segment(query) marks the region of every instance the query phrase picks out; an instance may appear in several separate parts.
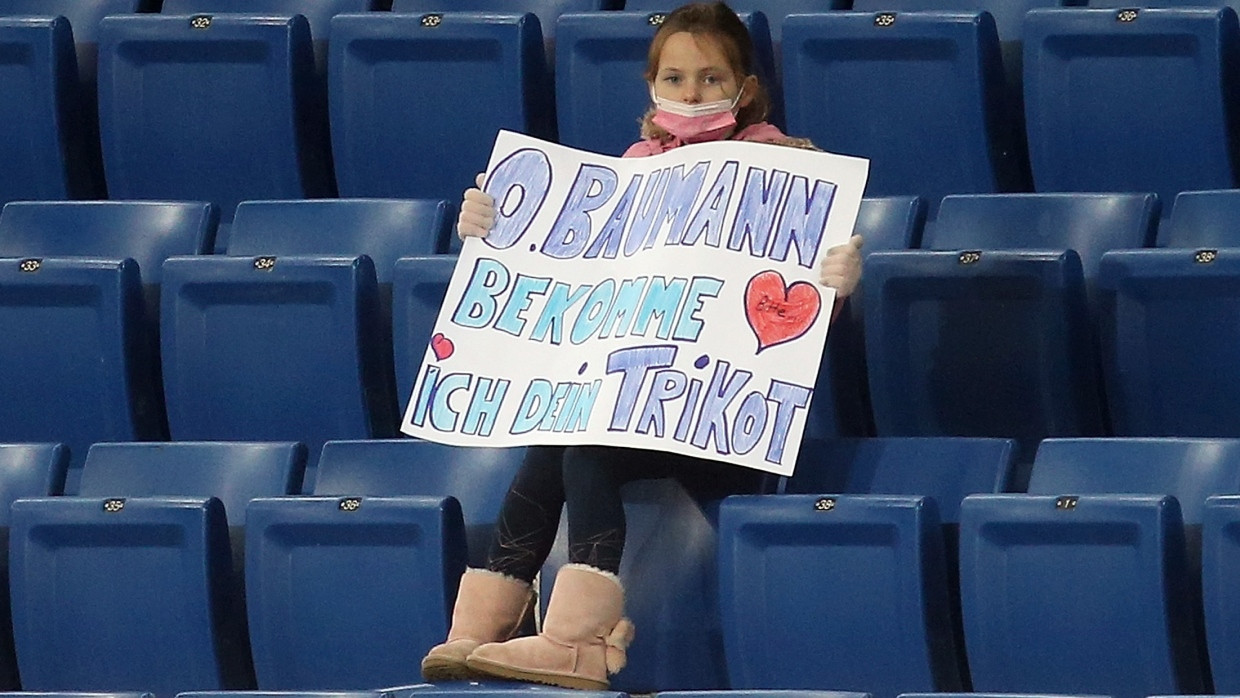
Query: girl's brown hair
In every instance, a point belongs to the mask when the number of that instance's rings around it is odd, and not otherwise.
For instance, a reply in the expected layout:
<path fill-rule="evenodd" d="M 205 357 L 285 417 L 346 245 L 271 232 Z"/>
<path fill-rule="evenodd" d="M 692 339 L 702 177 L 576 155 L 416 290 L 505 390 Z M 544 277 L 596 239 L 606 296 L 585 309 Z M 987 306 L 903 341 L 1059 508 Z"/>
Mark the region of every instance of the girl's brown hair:
<path fill-rule="evenodd" d="M 662 50 L 669 36 L 680 32 L 687 32 L 697 37 L 709 37 L 717 41 L 739 82 L 743 82 L 748 76 L 756 76 L 754 50 L 748 30 L 733 10 L 722 1 L 706 3 L 693 3 L 682 6 L 666 16 L 652 40 L 648 53 L 648 62 L 644 77 L 650 84 L 656 80 Z M 769 97 L 760 80 L 756 79 L 757 88 L 751 95 L 750 103 L 737 112 L 737 131 L 764 120 L 769 112 Z M 643 126 L 651 126 L 648 113 Z"/>

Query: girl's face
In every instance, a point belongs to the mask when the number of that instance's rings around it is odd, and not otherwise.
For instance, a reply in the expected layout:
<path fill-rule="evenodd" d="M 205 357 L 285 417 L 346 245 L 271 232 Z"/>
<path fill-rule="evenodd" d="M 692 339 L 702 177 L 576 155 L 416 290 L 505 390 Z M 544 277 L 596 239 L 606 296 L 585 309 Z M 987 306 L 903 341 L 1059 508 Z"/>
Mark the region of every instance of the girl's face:
<path fill-rule="evenodd" d="M 653 88 L 656 96 L 690 104 L 734 99 L 741 89 L 742 80 L 756 80 L 756 78 L 736 75 L 730 66 L 726 55 L 715 38 L 708 35 L 697 35 L 687 32 L 677 32 L 667 37 L 663 45 Z M 752 90 L 747 90 L 738 104 L 739 108 L 745 106 L 751 101 Z"/>

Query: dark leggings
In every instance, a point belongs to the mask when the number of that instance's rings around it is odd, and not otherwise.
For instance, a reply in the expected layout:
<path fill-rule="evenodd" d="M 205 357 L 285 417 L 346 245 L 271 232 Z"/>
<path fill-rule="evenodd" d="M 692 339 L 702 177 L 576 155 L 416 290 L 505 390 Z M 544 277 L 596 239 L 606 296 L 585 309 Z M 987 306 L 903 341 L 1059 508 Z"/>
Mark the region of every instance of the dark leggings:
<path fill-rule="evenodd" d="M 675 478 L 695 497 L 712 498 L 735 493 L 756 492 L 766 475 L 751 469 L 669 453 L 626 448 L 595 446 L 551 447 L 528 447 L 524 461 L 504 500 L 487 561 L 488 569 L 531 582 L 550 552 L 559 524 L 561 511 L 567 503 L 569 562 L 588 565 L 618 574 L 626 533 L 625 516 L 619 487 L 633 480 Z"/>

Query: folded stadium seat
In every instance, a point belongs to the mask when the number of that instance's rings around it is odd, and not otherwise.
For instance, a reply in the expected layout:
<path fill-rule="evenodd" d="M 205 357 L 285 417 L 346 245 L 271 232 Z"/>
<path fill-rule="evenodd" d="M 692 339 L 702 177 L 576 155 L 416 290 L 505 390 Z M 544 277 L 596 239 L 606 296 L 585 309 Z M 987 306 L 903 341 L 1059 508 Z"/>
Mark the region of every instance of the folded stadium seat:
<path fill-rule="evenodd" d="M 13 641 L 11 609 L 8 592 L 9 512 L 13 501 L 20 498 L 56 496 L 62 493 L 69 455 L 68 450 L 63 444 L 42 443 L 0 444 L 0 590 L 7 592 L 0 595 L 0 686 L 5 691 L 18 691 L 20 684 Z"/>
<path fill-rule="evenodd" d="M 90 169 L 87 131 L 82 104 L 72 31 L 66 18 L 50 16 L 0 16 L 0 163 L 0 203 L 23 199 L 62 199 L 89 198 L 99 195 L 98 182 Z"/>
<path fill-rule="evenodd" d="M 221 208 L 217 245 L 225 244 L 237 204 L 242 200 L 312 198 L 333 195 L 325 113 L 316 89 L 309 24 L 303 16 L 271 17 L 244 15 L 147 15 L 107 16 L 100 24 L 99 59 L 99 101 L 102 147 L 109 194 L 114 199 L 183 199 L 211 201 Z"/>
<path fill-rule="evenodd" d="M 138 686 L 164 697 L 186 690 L 244 689 L 254 686 L 245 619 L 242 568 L 235 566 L 229 529 L 245 526 L 245 503 L 253 497 L 294 494 L 305 460 L 305 447 L 296 443 L 97 444 L 88 455 L 79 496 L 20 499 L 12 507 L 10 563 L 14 634 L 23 689 L 35 691 L 104 690 Z"/>
<path fill-rule="evenodd" d="M 628 146 L 640 139 L 640 121 L 651 105 L 649 86 L 644 76 L 650 42 L 664 15 L 660 12 L 625 12 L 566 14 L 559 18 L 555 76 L 559 142 L 567 146 L 615 156 L 621 155 Z M 768 121 L 783 126 L 783 110 L 767 18 L 759 11 L 740 15 L 749 30 L 755 53 L 755 70 L 771 97 L 771 112 Z M 654 9 L 669 10 L 680 4 L 675 2 L 672 7 L 658 6 Z"/>
<path fill-rule="evenodd" d="M 664 691 L 656 694 L 657 698 L 871 698 L 871 693 L 822 690 L 791 690 L 769 689 L 735 689 L 719 691 Z"/>
<path fill-rule="evenodd" d="M 436 321 L 457 261 L 455 256 L 442 255 L 429 257 L 412 257 L 398 260 L 394 268 L 392 297 L 395 374 L 400 415 L 405 412 L 433 332 Z"/>
<path fill-rule="evenodd" d="M 75 91 L 66 84 L 63 89 L 77 93 L 67 96 L 78 103 L 80 111 L 74 110 L 67 112 L 66 122 L 80 142 L 72 144 L 69 152 L 75 160 L 71 167 L 81 193 L 71 197 L 45 195 L 29 197 L 2 197 L 0 201 L 16 198 L 106 198 L 106 189 L 99 143 L 97 71 L 98 33 L 99 23 L 105 15 L 158 11 L 158 0 L 0 0 L 0 15 L 12 16 L 25 15 L 50 17 L 61 16 L 68 20 L 71 30 L 71 38 L 76 50 L 76 72 L 79 86 Z M 59 158 L 52 158 L 40 166 L 49 165 Z"/>
<path fill-rule="evenodd" d="M 254 15 L 288 15 L 301 14 L 307 18 L 314 45 L 316 71 L 325 80 L 326 74 L 326 55 L 330 37 L 330 19 L 337 14 L 367 12 L 381 9 L 381 0 L 270 0 L 162 0 L 161 13 L 166 14 L 188 15 L 206 13 L 234 13 Z"/>
<path fill-rule="evenodd" d="M 1236 184 L 1235 115 L 1239 106 L 1234 86 L 1236 64 L 1240 63 L 1240 33 L 1235 12 L 1228 8 L 1127 9 L 1031 9 L 1024 24 L 1024 59 L 1027 132 L 1034 184 L 1037 191 L 1154 191 L 1168 204 L 1179 191 L 1230 188 Z M 1129 81 L 1115 76 L 1141 76 Z"/>
<path fill-rule="evenodd" d="M 270 690 L 301 690 L 406 684 L 419 680 L 418 663 L 428 650 L 446 637 L 459 579 L 467 563 L 482 567 L 503 498 L 520 464 L 524 448 L 466 448 L 402 439 L 329 442 L 324 446 L 313 496 L 259 499 L 251 503 L 248 516 L 247 577 L 251 633 L 258 687 Z"/>
<path fill-rule="evenodd" d="M 923 251 L 874 253 L 868 258 L 865 278 L 867 355 L 875 419 L 879 435 L 904 436 L 950 435 L 1016 437 L 1029 445 L 1046 436 L 1085 436 L 1106 434 L 1104 402 L 1089 296 L 1100 256 L 1111 247 L 1137 247 L 1148 243 L 1158 210 L 1156 197 L 1149 194 L 1061 195 L 948 196 L 943 200 L 939 220 L 922 235 Z"/>
<path fill-rule="evenodd" d="M 966 497 L 961 509 L 961 590 L 967 646 L 975 690 L 1006 692 L 1098 692 L 1122 698 L 1211 692 L 1201 632 L 1197 537 L 1206 498 L 1212 494 L 1235 492 L 1240 485 L 1240 441 L 1198 439 L 1050 439 L 1038 448 L 1027 495 L 978 495 Z"/>
<path fill-rule="evenodd" d="M 954 597 L 955 530 L 960 500 L 968 493 L 1006 491 L 1013 462 L 1014 442 L 998 439 L 912 438 L 908 439 L 844 439 L 803 443 L 795 474 L 785 482 L 784 495 L 726 498 L 720 512 L 720 581 L 727 667 L 732 688 L 838 688 L 869 691 L 877 697 L 891 698 L 907 690 L 962 690 L 969 687 L 957 601 Z"/>
<path fill-rule="evenodd" d="M 1176 200 L 1169 219 L 1160 226 L 1156 244 L 1160 249 L 1111 251 L 1101 258 L 1099 282 L 1103 310 L 1100 325 L 1103 370 L 1114 431 L 1118 435 L 1240 437 L 1240 420 L 1232 406 L 1240 381 L 1235 360 L 1240 293 L 1240 268 L 1235 255 L 1240 244 L 1236 232 L 1240 214 L 1240 192 L 1232 191 L 1183 192 Z"/>
<path fill-rule="evenodd" d="M 383 694 L 380 690 L 338 690 L 274 691 L 252 690 L 254 691 L 188 691 L 179 693 L 175 698 L 382 698 Z"/>
<path fill-rule="evenodd" d="M 332 145 L 340 196 L 440 198 L 455 202 L 486 166 L 498 131 L 505 128 L 552 141 L 555 137 L 553 93 L 539 22 L 535 15 L 449 12 L 425 14 L 373 13 L 335 16 L 332 21 L 332 41 L 329 50 L 329 85 Z"/>
<path fill-rule="evenodd" d="M 1235 592 L 1235 576 L 1240 570 L 1240 538 L 1237 534 L 1240 520 L 1240 496 L 1214 496 L 1206 500 L 1202 528 L 1202 587 L 1206 633 L 1215 691 L 1220 694 L 1230 694 L 1240 690 L 1240 671 L 1233 660 L 1240 645 L 1240 609 Z"/>
<path fill-rule="evenodd" d="M 0 308 L 11 332 L 0 353 L 0 441 L 61 440 L 68 445 L 72 459 L 65 491 L 74 494 L 88 447 L 94 442 L 161 439 L 167 436 L 158 353 L 158 312 L 162 262 L 169 256 L 209 252 L 218 216 L 211 204 L 187 202 L 9 202 L 0 213 L 0 294 L 7 299 Z"/>
<path fill-rule="evenodd" d="M 735 0 L 727 4 L 738 13 L 760 12 L 765 15 L 769 22 L 772 42 L 777 50 L 781 40 L 783 21 L 788 15 L 814 13 L 848 9 L 857 0 L 800 0 Z M 626 0 L 623 7 L 627 11 L 658 11 L 669 12 L 684 4 L 675 0 Z"/>
<path fill-rule="evenodd" d="M 395 435 L 395 402 L 390 383 L 390 346 L 384 346 L 374 265 L 368 256 L 320 257 L 266 255 L 255 257 L 172 258 L 165 263 L 161 337 L 164 385 L 170 436 L 176 440 L 296 440 L 307 444 L 311 454 L 304 488 L 312 487 L 317 454 L 326 440 L 349 438 L 381 438 Z"/>
<path fill-rule="evenodd" d="M 946 194 L 1025 191 L 1027 187 L 1007 92 L 994 20 L 986 13 L 915 12 L 911 13 L 836 12 L 791 16 L 785 20 L 782 43 L 783 83 L 788 133 L 806 137 L 825 150 L 870 159 L 867 196 L 920 195 L 928 201 L 928 221 L 935 219 L 939 200 Z"/>
<path fill-rule="evenodd" d="M 804 438 L 856 437 L 873 435 L 874 429 L 865 356 L 864 315 L 864 291 L 859 287 L 847 301 L 845 308 L 832 324 L 819 371 L 804 431 Z M 863 198 L 853 233 L 864 236 L 863 258 L 876 251 L 910 249 L 919 246 L 925 214 L 925 204 L 917 197 L 891 197 Z"/>

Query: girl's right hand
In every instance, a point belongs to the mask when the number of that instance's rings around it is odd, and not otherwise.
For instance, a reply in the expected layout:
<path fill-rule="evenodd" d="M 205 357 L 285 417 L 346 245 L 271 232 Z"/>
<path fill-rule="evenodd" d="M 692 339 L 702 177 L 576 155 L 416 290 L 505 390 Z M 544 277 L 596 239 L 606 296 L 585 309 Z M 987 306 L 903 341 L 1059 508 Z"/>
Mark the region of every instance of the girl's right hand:
<path fill-rule="evenodd" d="M 495 205 L 493 197 L 482 190 L 486 173 L 479 173 L 476 178 L 476 187 L 465 190 L 458 221 L 457 228 L 458 236 L 463 239 L 470 236 L 484 237 L 489 233 L 495 222 Z"/>

